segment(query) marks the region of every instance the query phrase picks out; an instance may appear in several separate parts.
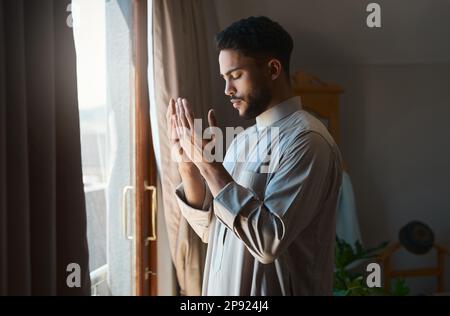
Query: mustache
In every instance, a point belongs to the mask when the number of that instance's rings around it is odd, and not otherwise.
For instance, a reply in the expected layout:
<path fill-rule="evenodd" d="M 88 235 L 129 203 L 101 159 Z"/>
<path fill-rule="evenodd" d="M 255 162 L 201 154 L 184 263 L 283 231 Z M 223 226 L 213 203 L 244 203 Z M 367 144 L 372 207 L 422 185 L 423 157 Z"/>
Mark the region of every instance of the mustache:
<path fill-rule="evenodd" d="M 243 98 L 242 98 L 238 96 L 232 96 L 231 98 L 230 96 L 230 101 L 236 100 L 243 101 L 244 101 Z"/>

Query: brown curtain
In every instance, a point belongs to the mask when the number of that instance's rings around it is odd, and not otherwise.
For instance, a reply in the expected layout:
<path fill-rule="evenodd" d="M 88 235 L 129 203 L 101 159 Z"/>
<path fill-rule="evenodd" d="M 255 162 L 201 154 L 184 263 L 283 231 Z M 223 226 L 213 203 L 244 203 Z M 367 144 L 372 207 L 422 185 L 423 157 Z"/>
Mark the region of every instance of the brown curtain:
<path fill-rule="evenodd" d="M 67 26 L 69 0 L 0 0 L 0 295 L 90 295 L 90 287 L 86 231 L 86 219 L 81 167 L 81 157 L 76 82 L 75 52 L 72 29 Z M 65 271 L 70 263 L 78 264 L 81 272 L 81 287 L 68 288 L 66 280 L 73 270 Z"/>
<path fill-rule="evenodd" d="M 190 100 L 197 117 L 203 118 L 203 128 L 207 127 L 206 115 L 212 104 L 211 95 L 209 59 L 207 43 L 209 43 L 205 29 L 205 21 L 203 5 L 201 0 L 153 0 L 153 38 L 155 95 L 156 101 L 159 138 L 161 163 L 160 168 L 163 193 L 163 203 L 172 256 L 175 268 L 181 295 L 200 295 L 206 246 L 195 233 L 181 214 L 174 197 L 174 189 L 181 181 L 177 169 L 176 163 L 171 161 L 170 149 L 168 139 L 165 115 L 170 97 L 184 97 Z"/>

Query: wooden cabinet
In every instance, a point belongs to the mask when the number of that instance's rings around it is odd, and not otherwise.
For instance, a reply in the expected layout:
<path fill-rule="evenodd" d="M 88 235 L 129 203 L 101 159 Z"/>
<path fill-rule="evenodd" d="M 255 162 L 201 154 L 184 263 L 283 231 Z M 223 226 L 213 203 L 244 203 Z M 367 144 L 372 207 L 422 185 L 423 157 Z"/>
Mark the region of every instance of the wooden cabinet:
<path fill-rule="evenodd" d="M 327 127 L 338 146 L 340 141 L 339 129 L 339 97 L 344 91 L 339 85 L 331 83 L 326 83 L 314 76 L 301 72 L 297 72 L 292 78 L 292 86 L 295 94 L 301 96 L 303 108 L 318 117 Z"/>

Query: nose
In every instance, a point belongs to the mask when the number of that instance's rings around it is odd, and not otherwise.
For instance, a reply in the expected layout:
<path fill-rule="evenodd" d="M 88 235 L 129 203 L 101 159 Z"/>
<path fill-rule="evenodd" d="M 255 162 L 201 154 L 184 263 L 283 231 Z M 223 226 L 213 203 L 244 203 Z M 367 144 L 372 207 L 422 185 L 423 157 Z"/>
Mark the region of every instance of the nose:
<path fill-rule="evenodd" d="M 225 89 L 224 93 L 228 96 L 232 96 L 236 94 L 236 89 L 233 84 L 229 81 L 226 81 L 225 88 Z"/>

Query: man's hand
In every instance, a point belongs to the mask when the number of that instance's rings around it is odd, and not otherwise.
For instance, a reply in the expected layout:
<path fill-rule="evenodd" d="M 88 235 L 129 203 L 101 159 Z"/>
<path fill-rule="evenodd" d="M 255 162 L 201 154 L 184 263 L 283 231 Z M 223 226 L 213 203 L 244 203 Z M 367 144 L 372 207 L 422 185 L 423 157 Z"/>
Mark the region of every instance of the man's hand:
<path fill-rule="evenodd" d="M 178 162 L 179 169 L 186 170 L 191 170 L 192 168 L 196 168 L 192 162 L 184 152 L 180 144 L 179 138 L 176 130 L 176 126 L 177 116 L 176 107 L 177 101 L 170 99 L 166 116 L 166 120 L 169 140 L 171 144 L 171 158 Z"/>
<path fill-rule="evenodd" d="M 204 150 L 205 146 L 210 145 L 212 141 L 213 143 L 211 147 L 213 149 L 215 140 L 214 133 L 211 140 L 203 139 L 201 134 L 199 135 L 202 131 L 196 131 L 194 127 L 194 114 L 187 100 L 185 99 L 178 99 L 176 103 L 176 111 L 175 128 L 180 146 L 187 158 L 191 161 L 198 167 L 203 163 L 212 162 L 212 157 L 206 156 Z M 216 128 L 216 121 L 213 110 L 210 110 L 208 114 L 208 122 L 210 128 Z"/>
<path fill-rule="evenodd" d="M 180 139 L 177 132 L 177 123 L 178 119 L 177 114 L 177 104 L 182 105 L 182 101 L 179 97 L 176 102 L 173 98 L 170 100 L 166 116 L 168 134 L 171 145 L 171 157 L 178 162 L 178 169 L 183 183 L 186 201 L 190 205 L 195 208 L 200 209 L 203 205 L 205 199 L 206 189 L 204 180 L 199 170 L 192 161 L 188 157 L 185 153 L 180 144 Z"/>
<path fill-rule="evenodd" d="M 201 175 L 206 181 L 213 196 L 216 197 L 223 188 L 229 183 L 233 181 L 232 177 L 220 162 L 215 162 L 210 159 L 204 159 L 209 157 L 205 157 L 204 149 L 206 145 L 210 145 L 210 142 L 215 142 L 215 138 L 213 136 L 212 140 L 203 140 L 201 135 L 197 135 L 194 126 L 194 116 L 189 104 L 185 98 L 177 101 L 176 108 L 176 120 L 175 125 L 180 145 L 186 155 L 197 167 Z M 209 110 L 208 116 L 209 126 L 214 127 L 216 126 L 216 122 L 214 114 L 212 110 Z M 213 146 L 209 146 L 208 147 L 213 148 Z"/>

